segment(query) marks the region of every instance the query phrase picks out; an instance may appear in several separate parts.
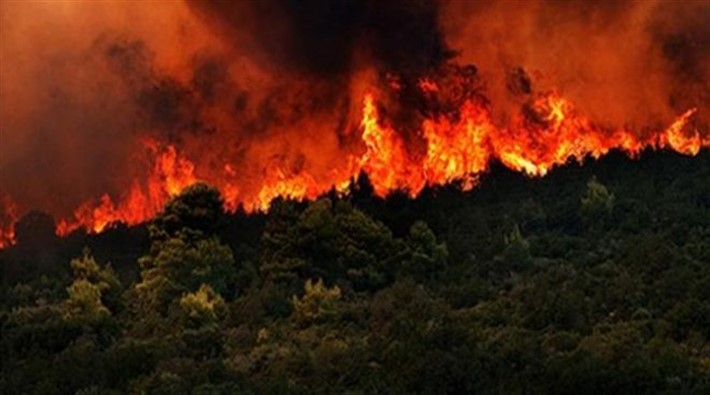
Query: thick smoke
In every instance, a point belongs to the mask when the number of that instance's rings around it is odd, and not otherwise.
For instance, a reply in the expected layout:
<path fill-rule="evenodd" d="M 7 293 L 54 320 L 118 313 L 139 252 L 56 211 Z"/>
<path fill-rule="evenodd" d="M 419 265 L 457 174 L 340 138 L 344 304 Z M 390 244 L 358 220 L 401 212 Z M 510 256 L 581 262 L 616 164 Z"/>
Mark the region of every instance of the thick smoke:
<path fill-rule="evenodd" d="M 522 69 L 530 78 L 531 88 L 537 91 L 555 89 L 575 102 L 580 110 L 602 125 L 627 126 L 637 129 L 649 127 L 661 128 L 688 108 L 696 107 L 700 110 L 696 118 L 698 128 L 707 134 L 710 101 L 710 1 L 665 1 L 661 0 L 617 1 L 492 1 L 488 0 L 472 2 L 451 0 L 444 4 L 440 17 L 449 44 L 461 52 L 458 61 L 476 63 L 487 86 L 487 92 L 499 121 L 504 122 L 528 97 L 510 88 L 511 75 Z"/>
<path fill-rule="evenodd" d="M 405 134 L 405 142 L 416 142 L 421 118 L 433 109 L 416 87 L 421 77 L 434 75 L 443 78 L 454 69 L 486 96 L 497 122 L 504 125 L 535 93 L 556 89 L 600 125 L 627 126 L 639 131 L 662 128 L 691 106 L 699 109 L 693 125 L 706 134 L 710 115 L 710 2 L 706 1 L 561 1 L 353 0 L 331 1 L 263 0 L 253 1 L 193 0 L 156 5 L 139 2 L 0 2 L 0 201 L 10 195 L 24 212 L 36 207 L 64 217 L 81 203 L 107 193 L 119 198 L 135 179 L 144 179 L 151 168 L 151 154 L 143 147 L 146 139 L 172 144 L 195 163 L 197 175 L 208 179 L 225 178 L 225 167 L 242 194 L 255 193 L 265 174 L 276 166 L 287 175 L 305 171 L 324 180 L 331 169 L 344 165 L 345 153 L 363 148 L 357 132 L 364 90 L 377 88 L 383 116 Z"/>
<path fill-rule="evenodd" d="M 2 132 L 0 172 L 3 193 L 21 204 L 21 211 L 37 207 L 65 217 L 83 201 L 108 193 L 118 198 L 135 178 L 142 179 L 151 168 L 150 157 L 142 145 L 146 137 L 178 146 L 181 152 L 196 162 L 196 173 L 207 178 L 230 163 L 235 180 L 247 192 L 258 188 L 265 171 L 277 167 L 294 174 L 304 170 L 318 177 L 342 162 L 343 150 L 356 143 L 362 91 L 386 72 L 421 74 L 442 62 L 446 56 L 434 2 L 318 1 L 303 2 L 266 0 L 255 2 L 204 2 L 172 3 L 154 7 L 132 2 L 85 3 L 81 2 L 2 2 L 2 95 L 0 109 Z"/>
<path fill-rule="evenodd" d="M 235 46 L 237 51 L 246 51 L 262 63 L 263 67 L 276 69 L 289 74 L 295 72 L 322 78 L 349 76 L 362 58 L 370 65 L 375 64 L 381 69 L 403 73 L 419 73 L 436 66 L 447 56 L 448 51 L 439 30 L 437 3 L 429 0 L 406 1 L 344 0 L 339 1 L 319 0 L 272 0 L 235 2 L 227 0 L 189 1 L 189 4 L 211 25 L 222 31 L 222 35 Z"/>
<path fill-rule="evenodd" d="M 97 197 L 106 192 L 117 195 L 146 167 L 139 138 L 149 126 L 139 117 L 143 107 L 135 99 L 134 87 L 115 71 L 106 52 L 108 42 L 121 42 L 120 37 L 134 37 L 156 52 L 146 60 L 150 68 L 161 69 L 178 77 L 186 61 L 178 47 L 198 49 L 198 41 L 207 41 L 195 24 L 189 24 L 190 13 L 182 6 L 166 4 L 161 7 L 138 9 L 134 3 L 40 2 L 4 2 L 0 3 L 0 195 L 10 195 L 23 209 L 38 208 L 65 215 L 85 200 Z"/>
<path fill-rule="evenodd" d="M 238 54 L 246 54 L 258 64 L 259 68 L 279 77 L 282 81 L 295 80 L 309 84 L 309 97 L 303 100 L 325 99 L 305 116 L 309 116 L 319 109 L 332 112 L 326 104 L 342 101 L 344 106 L 349 108 L 348 117 L 358 116 L 363 87 L 382 85 L 386 75 L 396 74 L 403 82 L 404 90 L 389 98 L 390 117 L 408 135 L 415 134 L 421 118 L 411 98 L 419 93 L 413 91 L 419 78 L 435 70 L 453 55 L 444 41 L 439 22 L 438 3 L 433 0 L 393 0 L 389 1 L 365 0 L 344 0 L 340 1 L 318 0 L 268 0 L 253 2 L 236 2 L 225 0 L 189 1 L 190 7 Z M 347 134 L 349 127 L 337 131 Z M 279 89 L 290 89 L 282 84 Z"/>

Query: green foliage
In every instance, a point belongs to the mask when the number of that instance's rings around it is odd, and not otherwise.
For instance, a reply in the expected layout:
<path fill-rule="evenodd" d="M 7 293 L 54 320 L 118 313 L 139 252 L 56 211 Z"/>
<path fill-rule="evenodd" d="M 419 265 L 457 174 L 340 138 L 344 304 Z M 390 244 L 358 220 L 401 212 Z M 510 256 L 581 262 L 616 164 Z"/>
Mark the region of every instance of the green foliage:
<path fill-rule="evenodd" d="M 602 215 L 610 213 L 613 209 L 615 197 L 613 193 L 610 193 L 606 187 L 598 181 L 596 177 L 592 177 L 587 184 L 587 188 L 585 194 L 581 199 L 582 211 L 588 215 Z"/>
<path fill-rule="evenodd" d="M 496 256 L 497 265 L 496 270 L 508 274 L 519 272 L 529 267 L 532 261 L 532 256 L 530 250 L 530 243 L 523 236 L 518 225 L 516 223 L 510 232 L 503 237 L 504 242 L 502 251 L 500 255 Z"/>
<path fill-rule="evenodd" d="M 160 239 L 176 237 L 191 238 L 195 237 L 200 238 L 214 235 L 224 224 L 223 200 L 218 190 L 201 183 L 197 183 L 187 188 L 179 195 L 168 202 L 163 211 L 151 222 L 150 231 L 152 239 Z"/>
<path fill-rule="evenodd" d="M 219 294 L 227 296 L 232 294 L 234 290 L 232 286 L 236 272 L 235 262 L 230 248 L 213 237 L 193 242 L 188 242 L 181 238 L 173 238 L 163 241 L 154 242 L 153 254 L 141 258 L 139 262 L 141 269 L 141 280 L 135 287 L 137 294 L 146 308 L 164 311 L 170 303 L 185 292 L 195 292 L 203 284 L 207 284 Z"/>
<path fill-rule="evenodd" d="M 208 289 L 223 297 L 231 297 L 236 292 L 235 285 L 237 274 L 237 268 L 231 248 L 221 242 L 215 233 L 224 221 L 223 203 L 218 191 L 203 184 L 196 184 L 186 190 L 168 203 L 163 211 L 150 225 L 150 232 L 152 241 L 150 254 L 140 257 L 141 281 L 135 284 L 132 295 L 139 312 L 158 312 L 166 316 L 169 308 L 180 304 L 179 299 L 185 294 L 206 295 Z"/>
<path fill-rule="evenodd" d="M 320 278 L 315 284 L 310 279 L 305 282 L 305 294 L 300 298 L 292 296 L 292 303 L 294 307 L 294 317 L 297 322 L 304 325 L 333 319 L 338 313 L 338 302 L 341 297 L 341 290 L 336 286 L 328 289 Z"/>
<path fill-rule="evenodd" d="M 186 320 L 191 324 L 189 325 L 198 327 L 216 322 L 220 316 L 224 317 L 226 310 L 226 306 L 224 300 L 208 285 L 203 284 L 196 292 L 188 293 L 183 296 L 179 302 Z"/>
<path fill-rule="evenodd" d="M 395 239 L 386 227 L 350 205 L 342 202 L 333 205 L 330 199 L 322 199 L 312 203 L 300 216 L 287 209 L 281 209 L 274 214 L 274 219 L 267 224 L 263 239 L 264 247 L 261 264 L 261 271 L 266 278 L 275 281 L 300 286 L 298 280 L 317 277 L 323 278 L 326 283 L 332 283 L 337 279 L 349 280 L 357 290 L 376 289 L 383 286 L 392 280 L 395 272 L 406 254 L 406 245 L 400 240 Z M 297 292 L 297 288 L 292 287 L 293 292 Z"/>
<path fill-rule="evenodd" d="M 439 273 L 446 268 L 448 256 L 448 250 L 445 243 L 438 243 L 436 237 L 427 224 L 421 221 L 417 221 L 411 226 L 407 240 L 407 244 L 410 250 L 410 257 L 403 264 L 402 272 L 412 276 L 420 281 L 424 281 L 434 274 Z"/>
<path fill-rule="evenodd" d="M 42 305 L 49 303 L 55 303 L 65 298 L 66 284 L 64 279 L 42 275 L 27 283 L 18 283 L 12 286 L 9 286 L 3 289 L 1 305 L 8 309 L 15 307 L 25 306 Z"/>
<path fill-rule="evenodd" d="M 593 171 L 605 177 L 603 186 L 586 166 L 565 168 L 542 179 L 493 175 L 474 191 L 462 192 L 453 188 L 430 189 L 414 201 L 401 192 L 385 200 L 369 195 L 366 183 L 347 198 L 334 194 L 311 203 L 277 200 L 267 214 L 225 216 L 217 190 L 198 184 L 171 201 L 149 226 L 144 247 L 137 246 L 136 278 L 117 276 L 110 265 L 100 265 L 88 251 L 72 261 L 66 278 L 40 275 L 0 285 L 0 394 L 65 393 L 247 394 L 274 393 L 303 394 L 509 394 L 538 393 L 561 394 L 710 394 L 710 222 L 710 157 L 687 158 L 662 156 L 636 165 L 598 167 Z M 124 257 L 124 244 L 103 251 L 90 244 L 97 257 L 115 262 Z M 0 264 L 14 256 L 0 252 Z"/>
<path fill-rule="evenodd" d="M 105 314 L 109 314 L 109 310 L 105 307 L 101 301 L 101 290 L 97 285 L 93 284 L 86 280 L 81 279 L 74 282 L 67 290 L 69 297 L 67 303 L 69 307 L 69 313 L 73 315 L 91 317 L 100 316 Z"/>
<path fill-rule="evenodd" d="M 67 289 L 69 297 L 67 302 L 71 313 L 81 315 L 107 314 L 110 310 L 117 311 L 120 307 L 120 295 L 122 291 L 122 284 L 109 264 L 102 268 L 98 265 L 88 249 L 84 249 L 83 257 L 72 260 L 70 264 L 74 274 L 74 281 Z"/>

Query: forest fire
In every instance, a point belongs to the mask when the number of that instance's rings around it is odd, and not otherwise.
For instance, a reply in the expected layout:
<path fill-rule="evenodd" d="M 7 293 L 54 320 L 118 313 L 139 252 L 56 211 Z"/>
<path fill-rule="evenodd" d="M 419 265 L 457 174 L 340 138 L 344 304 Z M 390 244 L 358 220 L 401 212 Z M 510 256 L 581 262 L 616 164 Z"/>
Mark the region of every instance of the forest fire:
<path fill-rule="evenodd" d="M 338 6 L 322 7 L 319 2 L 294 8 L 286 2 L 265 1 L 260 5 L 186 1 L 153 10 L 137 10 L 130 2 L 92 7 L 76 3 L 65 7 L 4 5 L 3 56 L 15 61 L 3 63 L 0 213 L 0 248 L 13 244 L 15 223 L 32 209 L 46 211 L 56 219 L 56 234 L 63 236 L 81 228 L 97 234 L 116 221 L 132 226 L 151 219 L 172 196 L 199 180 L 220 189 L 227 210 L 265 211 L 274 198 L 312 199 L 331 190 L 346 193 L 352 180 L 365 173 L 379 197 L 400 189 L 415 197 L 423 188 L 455 182 L 472 189 L 493 161 L 530 176 L 545 176 L 553 167 L 619 150 L 635 158 L 645 149 L 666 149 L 693 156 L 710 144 L 708 133 L 706 25 L 702 5 L 636 4 L 627 7 L 593 6 L 588 17 L 563 4 L 521 2 L 512 13 L 507 2 L 477 6 L 445 1 L 403 2 L 343 2 Z M 593 35 L 597 41 L 581 54 L 575 39 Z M 551 33 L 541 25 L 551 17 L 563 22 Z M 509 29 L 506 17 L 528 29 Z M 44 30 L 60 29 L 66 34 L 48 37 Z M 630 42 L 631 48 L 617 48 L 609 42 Z M 86 24 L 68 29 L 72 20 L 85 20 Z"/>
<path fill-rule="evenodd" d="M 561 394 L 710 393 L 710 0 L 186 0 L 154 1 L 0 0 L 0 394 L 199 393 Z"/>
<path fill-rule="evenodd" d="M 168 200 L 199 180 L 223 187 L 226 208 L 231 211 L 241 206 L 247 211 L 266 210 L 273 198 L 312 199 L 332 188 L 344 192 L 361 171 L 369 177 L 377 195 L 384 196 L 395 190 L 404 190 L 414 197 L 426 186 L 441 185 L 458 179 L 467 188 L 474 187 L 477 176 L 486 171 L 490 161 L 495 158 L 510 168 L 534 176 L 542 176 L 555 166 L 563 164 L 571 159 L 582 160 L 588 155 L 597 158 L 615 148 L 635 157 L 642 149 L 670 149 L 686 155 L 695 155 L 704 147 L 710 146 L 710 139 L 703 140 L 697 131 L 686 131 L 686 125 L 697 109 L 691 109 L 681 115 L 666 129 L 643 139 L 628 131 L 620 130 L 610 132 L 598 129 L 585 118 L 575 113 L 572 103 L 554 93 L 539 98 L 531 106 L 542 123 L 533 126 L 522 114 L 510 129 L 496 129 L 483 105 L 466 101 L 459 110 L 456 119 L 442 117 L 424 120 L 421 127 L 421 133 L 426 142 L 426 154 L 420 158 L 410 156 L 397 132 L 380 120 L 375 96 L 369 92 L 363 97 L 361 131 L 366 150 L 360 157 L 349 157 L 347 172 L 333 173 L 333 178 L 321 183 L 308 173 L 289 175 L 279 168 L 267 169 L 260 189 L 254 195 L 239 195 L 238 187 L 217 179 L 200 176 L 189 158 L 183 157 L 172 144 L 162 149 L 156 141 L 145 141 L 145 146 L 155 158 L 154 168 L 148 180 L 134 180 L 127 195 L 114 198 L 105 193 L 98 201 L 87 201 L 75 210 L 72 217 L 60 219 L 56 231 L 61 237 L 82 226 L 91 232 L 101 232 L 109 223 L 120 222 L 130 225 L 142 223 L 157 214 Z M 4 208 L 7 225 L 0 234 L 4 247 L 13 241 L 13 223 L 17 218 L 16 205 L 7 198 Z M 438 87 L 430 80 L 419 87 L 429 93 L 438 91 Z M 231 168 L 226 164 L 223 170 L 227 176 Z"/>

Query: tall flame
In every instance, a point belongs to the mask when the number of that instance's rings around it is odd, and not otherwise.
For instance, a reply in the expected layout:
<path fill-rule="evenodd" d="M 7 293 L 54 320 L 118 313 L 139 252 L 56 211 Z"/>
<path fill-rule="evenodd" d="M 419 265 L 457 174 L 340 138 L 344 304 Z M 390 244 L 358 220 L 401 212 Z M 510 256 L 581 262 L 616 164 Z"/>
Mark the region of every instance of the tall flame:
<path fill-rule="evenodd" d="M 533 176 L 544 176 L 553 168 L 573 159 L 579 161 L 588 156 L 598 158 L 614 148 L 636 157 L 645 148 L 673 150 L 683 154 L 695 155 L 704 147 L 710 146 L 710 139 L 703 139 L 697 131 L 687 132 L 686 127 L 697 109 L 690 109 L 678 117 L 664 130 L 644 137 L 627 130 L 607 130 L 594 125 L 590 120 L 579 114 L 572 103 L 555 92 L 545 94 L 533 101 L 527 110 L 530 114 L 519 114 L 507 129 L 496 127 L 486 106 L 471 99 L 464 101 L 455 115 L 439 115 L 423 120 L 419 129 L 426 146 L 424 154 L 411 155 L 399 132 L 380 118 L 375 93 L 369 92 L 363 96 L 360 129 L 364 152 L 345 158 L 347 165 L 343 170 L 334 169 L 326 182 L 305 171 L 292 173 L 275 164 L 265 165 L 261 187 L 256 193 L 244 194 L 236 183 L 223 181 L 234 178 L 234 169 L 227 162 L 222 171 L 223 179 L 199 176 L 192 161 L 179 153 L 175 145 L 163 145 L 155 141 L 145 141 L 144 145 L 154 157 L 153 169 L 146 180 L 134 180 L 126 195 L 116 197 L 105 194 L 97 201 L 88 201 L 79 206 L 71 217 L 58 220 L 57 235 L 65 235 L 81 227 L 91 232 L 101 232 L 109 223 L 120 222 L 130 225 L 141 223 L 158 213 L 169 199 L 177 195 L 186 187 L 200 180 L 219 186 L 225 200 L 225 208 L 232 211 L 241 205 L 248 211 L 267 210 L 273 198 L 312 199 L 334 187 L 338 191 L 346 191 L 349 181 L 362 172 L 367 174 L 377 195 L 384 196 L 394 190 L 403 190 L 415 197 L 425 186 L 444 184 L 456 180 L 462 181 L 465 188 L 472 188 L 494 159 L 514 170 Z M 20 212 L 9 197 L 3 197 L 0 219 L 0 249 L 14 242 L 14 224 Z M 435 82 L 427 79 L 419 82 L 419 89 L 428 94 L 435 94 L 440 90 Z"/>
<path fill-rule="evenodd" d="M 0 248 L 2 248 L 13 243 L 15 238 L 15 222 L 18 217 L 18 210 L 16 205 L 8 196 L 0 197 L 0 208 L 3 210 L 0 213 Z"/>
<path fill-rule="evenodd" d="M 100 232 L 109 224 L 115 222 L 122 222 L 128 225 L 138 224 L 155 215 L 170 198 L 179 194 L 183 189 L 197 181 L 194 171 L 194 165 L 186 158 L 179 156 L 174 146 L 168 146 L 160 153 L 157 144 L 151 141 L 146 141 L 145 145 L 156 155 L 154 168 L 152 174 L 145 184 L 141 184 L 138 180 L 134 180 L 129 191 L 125 197 L 117 203 L 106 193 L 97 202 L 87 201 L 74 211 L 74 218 L 59 220 L 57 227 L 57 234 L 61 236 L 83 227 L 92 232 Z"/>

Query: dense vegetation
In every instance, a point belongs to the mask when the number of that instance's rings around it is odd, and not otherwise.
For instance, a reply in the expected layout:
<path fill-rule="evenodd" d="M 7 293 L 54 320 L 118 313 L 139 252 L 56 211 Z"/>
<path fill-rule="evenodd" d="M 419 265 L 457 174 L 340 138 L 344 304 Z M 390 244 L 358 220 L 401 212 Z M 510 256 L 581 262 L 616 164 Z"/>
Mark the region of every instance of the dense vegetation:
<path fill-rule="evenodd" d="M 177 197 L 147 226 L 129 229 L 119 225 L 100 235 L 74 234 L 62 240 L 52 235 L 53 220 L 40 212 L 28 215 L 17 227 L 18 245 L 1 252 L 2 278 L 0 321 L 1 394 L 109 394 L 113 393 L 200 394 L 265 393 L 366 394 L 451 393 L 512 394 L 535 393 L 569 394 L 710 393 L 710 153 L 691 158 L 668 153 L 646 153 L 636 162 L 617 154 L 580 166 L 571 164 L 542 179 L 530 179 L 495 167 L 474 191 L 463 192 L 454 186 L 429 190 L 415 200 L 398 193 L 384 200 L 373 197 L 366 179 L 358 179 L 348 197 L 331 194 L 311 203 L 276 201 L 267 215 L 224 214 L 218 192 L 198 184 Z"/>

